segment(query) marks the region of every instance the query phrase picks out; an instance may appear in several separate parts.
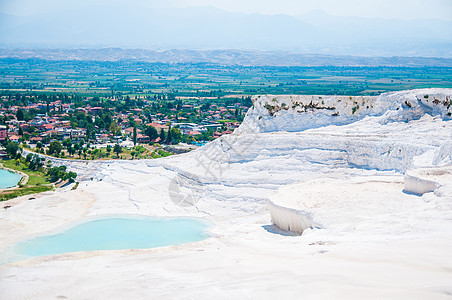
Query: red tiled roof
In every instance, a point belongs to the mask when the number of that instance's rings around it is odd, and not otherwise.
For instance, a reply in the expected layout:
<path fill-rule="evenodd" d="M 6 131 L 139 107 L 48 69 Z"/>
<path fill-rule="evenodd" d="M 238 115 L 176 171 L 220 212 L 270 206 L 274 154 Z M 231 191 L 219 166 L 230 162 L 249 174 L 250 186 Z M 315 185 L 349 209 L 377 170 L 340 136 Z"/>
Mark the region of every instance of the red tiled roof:
<path fill-rule="evenodd" d="M 202 134 L 198 131 L 188 131 L 187 134 L 190 135 L 197 135 Z"/>
<path fill-rule="evenodd" d="M 145 124 L 148 126 L 151 126 L 157 129 L 167 129 L 168 127 L 168 126 L 160 124 L 155 122 L 153 122 Z"/>
<path fill-rule="evenodd" d="M 133 127 L 128 127 L 130 128 L 126 128 L 125 131 L 125 132 L 129 133 L 133 133 Z M 137 128 L 137 133 L 140 133 L 141 131 L 141 130 Z"/>

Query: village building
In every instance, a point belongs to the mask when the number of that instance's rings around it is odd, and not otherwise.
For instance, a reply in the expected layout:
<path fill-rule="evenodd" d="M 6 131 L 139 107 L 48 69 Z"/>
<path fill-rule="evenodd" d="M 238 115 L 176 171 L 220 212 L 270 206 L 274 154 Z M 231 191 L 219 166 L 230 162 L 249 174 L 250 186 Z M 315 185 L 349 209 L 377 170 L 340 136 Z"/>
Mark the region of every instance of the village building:
<path fill-rule="evenodd" d="M 0 141 L 2 141 L 6 139 L 7 135 L 7 126 L 3 125 L 0 125 Z"/>

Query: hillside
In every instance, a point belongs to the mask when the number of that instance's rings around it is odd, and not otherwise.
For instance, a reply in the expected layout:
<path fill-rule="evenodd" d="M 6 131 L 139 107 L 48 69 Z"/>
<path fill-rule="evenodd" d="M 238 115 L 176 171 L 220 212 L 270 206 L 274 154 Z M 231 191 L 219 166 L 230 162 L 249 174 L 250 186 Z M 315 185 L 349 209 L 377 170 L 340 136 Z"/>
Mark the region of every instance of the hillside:
<path fill-rule="evenodd" d="M 3 211 L 0 225 L 7 233 L 0 243 L 0 251 L 23 237 L 44 232 L 90 216 L 117 214 L 202 217 L 213 222 L 212 237 L 202 242 L 145 250 L 84 252 L 37 258 L 0 266 L 0 287 L 6 299 L 33 297 L 89 297 L 93 294 L 106 294 L 114 299 L 124 295 L 137 298 L 158 297 L 230 298 L 235 297 L 298 297 L 355 299 L 370 298 L 441 298 L 450 293 L 452 240 L 452 195 L 448 181 L 452 159 L 452 121 L 450 116 L 452 89 L 423 89 L 382 94 L 378 97 L 257 95 L 243 123 L 233 134 L 222 137 L 190 153 L 154 160 L 65 163 L 86 179 L 74 190 L 64 190 L 37 196 L 35 200 L 17 199 L 9 203 L 11 207 Z M 285 232 L 273 225 L 294 222 L 292 212 L 311 218 L 302 235 Z M 429 180 L 438 184 L 416 195 L 412 188 L 418 179 L 425 188 Z M 85 282 L 85 290 L 76 287 L 79 281 Z M 267 200 L 275 202 L 277 206 L 267 208 Z M 406 173 L 409 182 L 404 186 Z"/>
<path fill-rule="evenodd" d="M 397 56 L 383 57 L 376 56 L 370 57 L 357 54 L 355 56 L 345 55 L 312 54 L 283 51 L 237 50 L 232 49 L 216 50 L 189 50 L 185 49 L 155 50 L 118 48 L 76 49 L 53 49 L 27 48 L 5 48 L 0 48 L 0 58 L 39 59 L 53 61 L 141 61 L 153 63 L 168 63 L 172 64 L 183 63 L 203 63 L 225 65 L 258 66 L 387 66 L 420 67 L 429 66 L 452 67 L 452 58 L 433 57 L 429 55 L 424 57 Z"/>

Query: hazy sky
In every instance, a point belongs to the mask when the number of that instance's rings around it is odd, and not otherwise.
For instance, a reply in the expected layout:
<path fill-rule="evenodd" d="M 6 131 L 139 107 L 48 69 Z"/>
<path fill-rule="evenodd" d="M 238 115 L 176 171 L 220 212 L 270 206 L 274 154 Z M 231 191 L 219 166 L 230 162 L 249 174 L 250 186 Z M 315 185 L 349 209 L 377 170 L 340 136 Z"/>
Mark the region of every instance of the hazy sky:
<path fill-rule="evenodd" d="M 302 14 L 314 10 L 322 10 L 332 15 L 392 18 L 403 19 L 436 18 L 452 20 L 452 0 L 0 0 L 0 12 L 21 15 L 29 15 L 67 9 L 79 8 L 88 5 L 110 5 L 151 7 L 158 6 L 184 7 L 189 6 L 212 6 L 230 11 L 252 13 L 275 14 L 279 13 L 293 15 Z"/>

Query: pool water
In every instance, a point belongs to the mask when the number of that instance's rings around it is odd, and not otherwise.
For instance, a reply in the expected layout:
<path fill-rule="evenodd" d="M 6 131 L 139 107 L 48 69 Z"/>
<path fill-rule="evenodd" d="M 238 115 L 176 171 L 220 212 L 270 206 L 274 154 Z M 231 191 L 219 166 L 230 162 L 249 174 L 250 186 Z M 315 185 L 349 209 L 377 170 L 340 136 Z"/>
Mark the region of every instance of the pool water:
<path fill-rule="evenodd" d="M 50 235 L 41 236 L 23 241 L 13 246 L 12 251 L 15 255 L 21 258 L 34 257 L 72 252 L 84 251 L 105 250 L 144 249 L 180 244 L 198 241 L 205 239 L 209 236 L 206 230 L 212 225 L 206 221 L 201 219 L 183 218 L 161 218 L 139 217 L 109 217 L 100 219 L 91 220 L 77 225 L 60 232 Z"/>
<path fill-rule="evenodd" d="M 21 178 L 21 175 L 2 169 L 0 169 L 0 189 L 5 188 L 13 187 L 17 185 Z"/>

